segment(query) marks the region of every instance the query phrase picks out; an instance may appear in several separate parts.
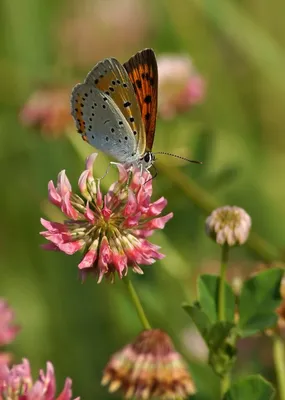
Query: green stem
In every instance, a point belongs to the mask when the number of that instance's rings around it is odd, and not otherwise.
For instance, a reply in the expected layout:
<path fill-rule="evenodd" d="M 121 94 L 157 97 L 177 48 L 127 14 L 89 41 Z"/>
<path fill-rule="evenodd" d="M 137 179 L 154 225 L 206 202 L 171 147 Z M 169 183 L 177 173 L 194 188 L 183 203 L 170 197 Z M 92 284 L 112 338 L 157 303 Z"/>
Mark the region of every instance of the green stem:
<path fill-rule="evenodd" d="M 221 265 L 220 272 L 220 279 L 218 295 L 218 317 L 219 321 L 225 321 L 225 289 L 226 271 L 228 262 L 229 254 L 229 246 L 225 243 L 222 247 Z"/>
<path fill-rule="evenodd" d="M 140 300 L 136 291 L 131 281 L 128 276 L 127 276 L 123 278 L 123 280 L 126 286 L 131 299 L 136 309 L 137 313 L 138 316 L 141 322 L 144 329 L 151 329 L 151 326 L 147 318 Z"/>
<path fill-rule="evenodd" d="M 285 350 L 284 343 L 278 334 L 273 337 L 273 354 L 277 379 L 279 396 L 280 400 L 285 400 Z"/>
<path fill-rule="evenodd" d="M 229 374 L 227 374 L 221 378 L 220 385 L 221 399 L 223 399 L 225 394 L 228 390 L 230 386 L 230 378 Z"/>
<path fill-rule="evenodd" d="M 229 247 L 227 243 L 222 246 L 221 264 L 220 273 L 220 277 L 218 293 L 218 321 L 226 321 L 225 306 L 225 290 L 226 276 L 226 272 L 229 256 Z M 223 399 L 224 395 L 227 391 L 230 385 L 230 378 L 229 374 L 225 374 L 222 378 L 221 376 L 220 385 L 221 399 Z"/>

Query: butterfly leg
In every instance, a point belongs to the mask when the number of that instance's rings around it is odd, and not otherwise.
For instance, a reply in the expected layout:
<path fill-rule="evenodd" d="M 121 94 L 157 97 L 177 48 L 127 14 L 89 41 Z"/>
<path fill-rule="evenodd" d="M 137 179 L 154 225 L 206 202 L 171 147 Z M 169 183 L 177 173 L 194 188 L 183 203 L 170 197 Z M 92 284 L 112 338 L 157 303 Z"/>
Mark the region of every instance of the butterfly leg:
<path fill-rule="evenodd" d="M 109 171 L 111 165 L 120 165 L 120 163 L 115 162 L 111 161 L 108 165 L 108 166 L 103 176 L 96 179 L 100 180 L 104 179 L 107 175 Z"/>

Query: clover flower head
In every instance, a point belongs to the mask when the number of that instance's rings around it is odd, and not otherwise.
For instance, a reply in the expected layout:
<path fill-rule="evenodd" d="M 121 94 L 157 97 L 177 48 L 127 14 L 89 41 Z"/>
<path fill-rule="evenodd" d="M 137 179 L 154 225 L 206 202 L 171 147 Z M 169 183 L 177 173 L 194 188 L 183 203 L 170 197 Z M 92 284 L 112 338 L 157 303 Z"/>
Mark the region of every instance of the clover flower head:
<path fill-rule="evenodd" d="M 31 371 L 29 361 L 24 358 L 21 364 L 15 365 L 10 368 L 6 365 L 0 365 L 0 399 L 15 400 L 70 400 L 72 396 L 71 386 L 72 382 L 70 378 L 66 378 L 64 388 L 58 397 L 56 397 L 56 382 L 53 365 L 49 362 L 47 364 L 47 370 L 45 374 L 43 370 L 40 370 L 38 379 L 34 382 L 31 375 Z M 75 399 L 79 400 L 79 398 Z"/>
<path fill-rule="evenodd" d="M 123 165 L 118 164 L 119 180 L 112 184 L 104 196 L 101 190 L 100 180 L 93 178 L 93 164 L 98 154 L 94 153 L 87 158 L 85 171 L 80 175 L 79 184 L 80 196 L 73 192 L 69 181 L 64 170 L 59 174 L 56 188 L 52 181 L 49 182 L 49 200 L 60 209 L 69 218 L 63 223 L 52 222 L 42 219 L 41 223 L 46 229 L 42 234 L 50 243 L 44 247 L 50 250 L 59 250 L 69 255 L 83 249 L 83 257 L 79 265 L 80 276 L 84 279 L 87 273 L 94 273 L 98 278 L 98 282 L 102 281 L 103 277 L 108 277 L 113 281 L 116 273 L 120 279 L 127 274 L 129 268 L 138 273 L 144 273 L 139 265 L 150 265 L 164 256 L 159 252 L 159 247 L 151 243 L 146 239 L 157 229 L 163 229 L 166 223 L 173 215 L 172 213 L 158 217 L 168 202 L 163 197 L 151 203 L 152 183 L 150 172 L 142 171 L 138 167 L 129 172 Z"/>

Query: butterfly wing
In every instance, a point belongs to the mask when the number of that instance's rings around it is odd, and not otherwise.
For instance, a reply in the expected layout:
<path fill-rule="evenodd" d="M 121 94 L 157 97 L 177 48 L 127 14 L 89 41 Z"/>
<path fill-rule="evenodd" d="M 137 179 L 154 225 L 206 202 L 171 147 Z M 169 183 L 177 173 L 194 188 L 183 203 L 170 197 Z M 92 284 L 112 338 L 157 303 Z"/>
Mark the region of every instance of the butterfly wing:
<path fill-rule="evenodd" d="M 101 91 L 102 91 L 113 100 L 129 124 L 137 143 L 137 148 L 136 152 L 139 158 L 145 153 L 146 143 L 146 139 L 145 128 L 141 116 L 140 108 L 135 94 L 133 86 L 125 69 L 115 58 L 108 58 L 98 63 L 88 74 L 84 83 L 94 86 Z"/>
<path fill-rule="evenodd" d="M 156 127 L 157 109 L 158 83 L 158 74 L 157 63 L 154 51 L 151 49 L 145 49 L 133 56 L 124 65 L 127 72 L 133 85 L 141 111 L 141 115 L 144 122 L 146 134 L 146 149 L 151 152 L 152 149 Z"/>
<path fill-rule="evenodd" d="M 72 115 L 76 123 L 77 130 L 81 134 L 83 139 L 100 150 L 110 155 L 122 163 L 129 163 L 137 161 L 139 156 L 137 152 L 137 143 L 136 138 L 128 122 L 119 108 L 112 99 L 112 98 L 89 84 L 85 83 L 76 85 L 73 89 L 71 99 Z"/>

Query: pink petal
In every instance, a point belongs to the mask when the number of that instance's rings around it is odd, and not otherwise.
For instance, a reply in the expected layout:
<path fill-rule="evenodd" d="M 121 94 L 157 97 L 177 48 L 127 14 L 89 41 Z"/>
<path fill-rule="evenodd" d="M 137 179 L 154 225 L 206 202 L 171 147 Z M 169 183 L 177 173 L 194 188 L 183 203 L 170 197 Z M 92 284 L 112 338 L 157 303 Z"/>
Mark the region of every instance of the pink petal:
<path fill-rule="evenodd" d="M 165 216 L 156 218 L 150 221 L 149 221 L 141 226 L 141 229 L 151 230 L 158 229 L 162 229 L 164 228 L 166 223 L 173 217 L 173 213 L 170 213 Z"/>
<path fill-rule="evenodd" d="M 145 183 L 143 178 L 142 173 L 140 168 L 134 168 L 133 170 L 133 174 L 132 179 L 130 185 L 130 189 L 134 191 L 136 193 L 141 186 Z"/>
<path fill-rule="evenodd" d="M 109 220 L 111 215 L 112 215 L 112 210 L 107 208 L 106 204 L 104 204 L 104 208 L 101 211 L 103 216 L 106 222 L 107 221 Z"/>
<path fill-rule="evenodd" d="M 118 163 L 118 164 L 115 165 L 117 166 L 119 173 L 119 178 L 118 180 L 120 184 L 127 182 L 128 178 L 128 173 L 126 169 L 123 165 Z"/>
<path fill-rule="evenodd" d="M 51 203 L 57 206 L 60 206 L 61 204 L 61 197 L 56 190 L 56 189 L 52 180 L 48 182 L 48 196 Z"/>
<path fill-rule="evenodd" d="M 78 251 L 79 249 L 80 251 L 85 244 L 86 243 L 82 240 L 80 240 L 76 241 L 67 243 L 60 243 L 58 244 L 58 248 L 65 253 L 69 255 L 71 255 Z"/>
<path fill-rule="evenodd" d="M 84 215 L 89 222 L 93 224 L 94 224 L 95 220 L 95 216 L 93 212 L 91 210 L 89 206 L 89 202 L 87 202 L 86 207 L 86 211 Z"/>
<path fill-rule="evenodd" d="M 145 191 L 144 187 L 141 187 L 138 192 L 137 195 L 138 209 L 143 212 L 147 212 L 150 204 L 150 197 L 146 190 Z"/>
<path fill-rule="evenodd" d="M 41 217 L 40 221 L 43 226 L 50 232 L 60 232 L 65 233 L 63 232 L 68 232 L 68 231 L 67 227 L 63 224 L 61 223 L 53 222 L 46 220 L 42 218 Z"/>
<path fill-rule="evenodd" d="M 97 190 L 96 199 L 96 203 L 98 207 L 101 207 L 103 203 L 103 198 L 100 187 L 100 182 L 98 179 L 97 184 L 96 192 Z"/>
<path fill-rule="evenodd" d="M 151 197 L 152 193 L 152 181 L 153 179 L 151 174 L 147 171 L 144 171 L 147 173 L 144 175 L 145 181 L 144 186 L 143 184 L 144 189 L 148 195 L 149 196 Z"/>
<path fill-rule="evenodd" d="M 123 215 L 126 217 L 127 217 L 134 214 L 136 212 L 137 206 L 136 196 L 134 194 L 130 189 L 128 192 L 128 199 L 123 211 Z"/>
<path fill-rule="evenodd" d="M 133 230 L 133 234 L 137 237 L 140 238 L 144 238 L 152 236 L 152 235 L 154 231 L 154 230 L 137 229 L 135 230 Z"/>
<path fill-rule="evenodd" d="M 59 233 L 45 232 L 41 232 L 41 235 L 45 237 L 45 238 L 53 243 L 57 246 L 60 244 L 65 243 L 66 243 L 72 240 L 72 238 L 70 234 L 68 233 Z"/>
<path fill-rule="evenodd" d="M 57 190 L 59 194 L 60 194 L 62 198 L 66 193 L 70 193 L 72 189 L 71 186 L 71 185 L 66 175 L 65 170 L 62 170 L 58 175 L 57 186 Z"/>
<path fill-rule="evenodd" d="M 102 280 L 104 274 L 108 272 L 109 269 L 108 266 L 112 261 L 112 254 L 107 238 L 104 236 L 101 242 L 100 246 L 98 263 L 99 273 L 99 278 L 98 283 Z"/>
<path fill-rule="evenodd" d="M 157 251 L 160 247 L 153 244 L 145 240 L 144 240 L 142 241 L 141 242 L 141 251 L 142 251 L 144 256 L 148 258 L 155 259 L 157 260 L 165 257 L 163 254 L 158 251 Z"/>
<path fill-rule="evenodd" d="M 121 254 L 113 252 L 112 262 L 119 275 L 120 279 L 122 279 L 124 271 L 127 272 L 127 257 L 125 254 Z"/>
<path fill-rule="evenodd" d="M 60 249 L 53 243 L 44 243 L 46 244 L 41 244 L 41 248 L 48 251 L 60 251 Z"/>
<path fill-rule="evenodd" d="M 54 370 L 53 366 L 51 362 L 47 362 L 47 368 L 46 377 L 43 372 L 44 371 L 41 371 L 40 376 L 41 381 L 44 383 L 45 389 L 45 400 L 53 400 L 55 396 L 56 386 L 55 381 Z"/>
<path fill-rule="evenodd" d="M 91 201 L 92 199 L 90 194 L 88 190 L 87 182 L 90 172 L 89 170 L 84 170 L 86 171 L 83 171 L 79 178 L 78 183 L 79 189 L 81 193 L 87 200 Z"/>
<path fill-rule="evenodd" d="M 72 384 L 72 380 L 70 378 L 66 378 L 63 390 L 57 398 L 57 400 L 70 400 L 72 396 L 72 392 L 71 388 Z"/>
<path fill-rule="evenodd" d="M 40 400 L 44 399 L 45 400 L 45 386 L 43 382 L 41 381 L 36 381 L 28 392 L 28 393 L 23 395 L 19 397 L 19 400 L 28 400 L 26 399 L 33 400 Z"/>
<path fill-rule="evenodd" d="M 167 200 L 163 197 L 162 197 L 155 202 L 150 204 L 149 207 L 149 208 L 146 213 L 147 216 L 156 216 L 160 214 L 163 210 L 167 204 Z"/>
<path fill-rule="evenodd" d="M 93 165 L 98 155 L 98 153 L 93 153 L 89 155 L 86 160 L 86 170 L 88 170 L 92 172 L 93 174 Z"/>
<path fill-rule="evenodd" d="M 132 228 L 137 226 L 139 222 L 141 215 L 140 213 L 132 217 L 130 217 L 125 219 L 122 225 L 123 228 Z"/>
<path fill-rule="evenodd" d="M 88 267 L 93 267 L 93 265 L 97 258 L 97 251 L 94 249 L 90 250 L 85 254 L 85 255 L 78 266 L 79 269 L 90 268 Z"/>
<path fill-rule="evenodd" d="M 62 212 L 70 218 L 75 220 L 78 219 L 79 213 L 75 210 L 71 204 L 70 199 L 70 192 L 67 192 L 64 196 L 62 200 L 62 203 L 61 208 Z"/>

